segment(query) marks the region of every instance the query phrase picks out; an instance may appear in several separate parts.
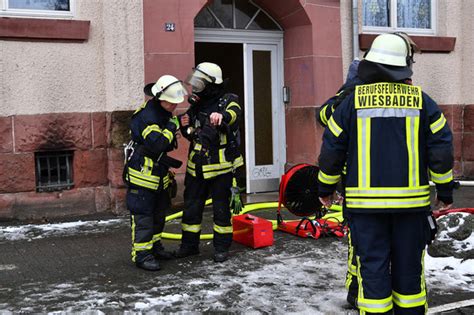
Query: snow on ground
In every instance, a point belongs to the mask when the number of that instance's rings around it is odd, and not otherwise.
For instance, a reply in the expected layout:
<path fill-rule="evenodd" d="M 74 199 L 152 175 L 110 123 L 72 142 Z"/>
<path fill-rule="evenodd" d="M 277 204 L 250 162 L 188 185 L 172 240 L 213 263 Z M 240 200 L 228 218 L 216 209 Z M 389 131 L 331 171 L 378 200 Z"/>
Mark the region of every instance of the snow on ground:
<path fill-rule="evenodd" d="M 156 311 L 170 312 L 178 310 L 182 312 L 194 312 L 219 311 L 254 314 L 264 313 L 287 314 L 355 314 L 355 312 L 344 309 L 346 293 L 343 282 L 346 266 L 340 261 L 345 261 L 347 246 L 337 239 L 326 241 L 323 247 L 312 246 L 309 253 L 307 242 L 303 239 L 296 238 L 291 242 L 283 242 L 277 250 L 273 247 L 245 252 L 245 261 L 233 256 L 225 265 L 217 265 L 210 261 L 203 261 L 187 271 L 186 277 L 180 272 L 159 276 L 159 284 L 155 277 L 147 283 L 131 284 L 127 287 L 118 283 L 100 284 L 90 278 L 85 278 L 80 281 L 50 284 L 26 283 L 19 288 L 14 288 L 25 298 L 22 309 L 11 310 L 17 312 L 38 312 L 38 300 L 55 306 L 49 312 L 56 313 L 87 311 L 100 312 L 121 311 L 135 312 Z M 99 233 L 106 228 L 128 225 L 128 218 L 111 220 L 38 225 L 10 226 L 0 227 L 0 243 L 57 236 L 73 235 L 79 233 Z M 447 292 L 454 289 L 474 292 L 474 265 L 472 260 L 461 261 L 452 257 L 436 258 L 426 255 L 425 264 L 428 287 Z M 0 302 L 0 310 L 9 310 L 9 304 Z M 189 261 L 177 261 L 185 270 Z M 2 288 L 0 294 L 14 289 Z M 449 237 L 445 232 L 438 236 L 444 238 Z M 13 266 L 3 266 L 5 271 Z M 469 239 L 472 245 L 473 238 L 472 233 Z M 315 279 L 315 275 L 322 275 L 319 279 Z M 275 233 L 276 241 L 279 234 Z"/>
<path fill-rule="evenodd" d="M 33 224 L 14 226 L 0 226 L 0 242 L 22 240 L 31 240 L 54 236 L 54 237 L 73 235 L 79 233 L 99 233 L 104 231 L 104 227 L 109 228 L 123 224 L 124 219 L 112 219 L 108 220 L 84 221 L 69 222 L 52 224 Z"/>

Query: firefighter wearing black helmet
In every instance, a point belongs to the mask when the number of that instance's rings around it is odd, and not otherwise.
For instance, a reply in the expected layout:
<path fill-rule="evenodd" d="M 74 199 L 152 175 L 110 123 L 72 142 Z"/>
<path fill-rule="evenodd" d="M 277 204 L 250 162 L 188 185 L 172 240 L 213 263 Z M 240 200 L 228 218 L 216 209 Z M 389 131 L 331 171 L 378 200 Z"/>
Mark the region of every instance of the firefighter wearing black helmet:
<path fill-rule="evenodd" d="M 328 121 L 328 127 L 325 131 L 320 155 L 319 192 L 321 202 L 327 206 L 347 160 L 347 173 L 345 183 L 344 213 L 348 217 L 357 263 L 357 274 L 360 286 L 358 291 L 357 306 L 361 313 L 391 313 L 393 308 L 396 314 L 423 314 L 427 307 L 427 293 L 423 267 L 423 259 L 426 247 L 434 237 L 435 227 L 430 211 L 430 197 L 429 178 L 436 184 L 437 199 L 446 209 L 452 206 L 453 174 L 452 135 L 446 120 L 437 105 L 420 87 L 406 84 L 404 80 L 412 76 L 413 51 L 407 38 L 399 34 L 382 34 L 375 39 L 370 49 L 358 66 L 358 76 L 364 83 L 355 87 L 354 92 L 339 105 Z"/>
<path fill-rule="evenodd" d="M 179 128 L 178 118 L 172 114 L 178 103 L 184 102 L 184 97 L 187 93 L 180 80 L 170 75 L 164 75 L 155 83 L 148 84 L 145 88 L 145 94 L 153 96 L 136 110 L 132 116 L 130 124 L 130 131 L 132 140 L 127 149 L 130 153 L 126 158 L 126 165 L 124 171 L 124 179 L 128 185 L 127 196 L 127 206 L 131 215 L 132 241 L 132 261 L 140 268 L 153 271 L 161 269 L 158 260 L 174 258 L 170 252 L 165 251 L 161 243 L 161 235 L 164 227 L 166 211 L 171 205 L 168 189 L 170 182 L 168 171 L 173 161 L 181 163 L 167 156 L 167 152 L 174 150 L 177 146 L 175 134 Z"/>
<path fill-rule="evenodd" d="M 185 178 L 184 200 L 185 204 L 182 220 L 182 241 L 179 250 L 174 254 L 179 258 L 198 254 L 202 219 L 205 202 L 209 195 L 212 199 L 214 224 L 213 229 L 214 261 L 223 263 L 228 257 L 228 252 L 231 245 L 233 233 L 229 205 L 229 201 L 231 197 L 231 187 L 234 179 L 234 173 L 237 168 L 243 165 L 243 158 L 239 151 L 239 126 L 241 111 L 237 96 L 231 93 L 225 94 L 221 68 L 216 63 L 204 62 L 196 66 L 188 77 L 186 81 L 192 87 L 193 93 L 189 99 L 191 105 L 189 109 L 181 118 L 181 133 L 190 141 L 190 145 Z"/>

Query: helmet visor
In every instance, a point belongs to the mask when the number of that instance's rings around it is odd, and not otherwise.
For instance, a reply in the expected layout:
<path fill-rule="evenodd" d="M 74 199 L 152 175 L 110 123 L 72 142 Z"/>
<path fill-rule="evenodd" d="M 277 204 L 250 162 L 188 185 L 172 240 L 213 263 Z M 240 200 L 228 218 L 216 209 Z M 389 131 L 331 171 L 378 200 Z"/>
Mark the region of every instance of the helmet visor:
<path fill-rule="evenodd" d="M 214 78 L 208 75 L 202 71 L 196 68 L 193 68 L 193 73 L 189 74 L 185 81 L 188 84 L 192 86 L 192 91 L 198 93 L 204 90 L 204 89 L 208 83 L 213 82 Z"/>

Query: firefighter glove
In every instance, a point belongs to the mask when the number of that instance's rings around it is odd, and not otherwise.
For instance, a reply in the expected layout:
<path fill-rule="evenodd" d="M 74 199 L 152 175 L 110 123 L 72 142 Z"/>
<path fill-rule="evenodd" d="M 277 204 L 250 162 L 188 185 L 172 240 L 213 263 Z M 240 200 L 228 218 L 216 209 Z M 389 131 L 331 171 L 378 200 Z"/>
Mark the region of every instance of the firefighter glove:
<path fill-rule="evenodd" d="M 243 205 L 241 199 L 240 190 L 237 184 L 235 177 L 233 180 L 233 184 L 231 188 L 230 208 L 233 214 L 236 215 L 240 214 L 243 208 Z"/>

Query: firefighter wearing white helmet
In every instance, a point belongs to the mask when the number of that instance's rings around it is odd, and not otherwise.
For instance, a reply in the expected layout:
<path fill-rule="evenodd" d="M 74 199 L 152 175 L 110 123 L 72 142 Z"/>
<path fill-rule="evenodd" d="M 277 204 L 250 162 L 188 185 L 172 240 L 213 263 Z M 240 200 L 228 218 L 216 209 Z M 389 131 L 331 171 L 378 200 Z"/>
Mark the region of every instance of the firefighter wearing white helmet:
<path fill-rule="evenodd" d="M 349 226 L 357 264 L 356 268 L 359 285 L 356 304 L 361 313 L 424 314 L 427 309 L 427 293 L 423 258 L 426 247 L 434 238 L 436 231 L 436 223 L 430 212 L 430 180 L 436 184 L 436 199 L 443 209 L 449 209 L 453 202 L 453 151 L 452 135 L 446 119 L 436 103 L 421 88 L 407 83 L 412 73 L 413 53 L 415 49 L 406 35 L 394 33 L 378 35 L 358 67 L 358 76 L 362 81 L 337 107 L 328 120 L 319 157 L 318 192 L 321 203 L 330 206 L 333 193 L 346 163 L 344 211 Z"/>
<path fill-rule="evenodd" d="M 172 114 L 179 103 L 184 102 L 184 97 L 187 93 L 181 81 L 170 75 L 163 75 L 154 83 L 147 84 L 144 89 L 145 94 L 152 97 L 141 105 L 132 116 L 130 124 L 130 132 L 132 140 L 127 147 L 126 162 L 124 173 L 124 179 L 128 186 L 126 201 L 131 216 L 132 238 L 132 261 L 140 268 L 153 271 L 160 269 L 159 260 L 173 258 L 172 254 L 164 250 L 161 241 L 161 234 L 164 228 L 166 211 L 171 206 L 169 167 L 180 167 L 181 162 L 167 156 L 167 153 L 177 148 L 176 133 L 179 128 L 178 118 Z"/>
<path fill-rule="evenodd" d="M 227 79 L 223 81 L 221 68 L 216 64 L 208 62 L 204 62 L 197 65 L 185 81 L 192 87 L 193 95 L 188 99 L 191 104 L 189 109 L 181 118 L 181 133 L 190 141 L 190 145 L 185 182 L 184 198 L 185 206 L 182 218 L 182 243 L 175 255 L 180 258 L 199 253 L 199 245 L 202 217 L 204 206 L 210 192 L 213 200 L 214 222 L 214 254 L 213 258 L 215 262 L 222 262 L 227 259 L 232 240 L 232 232 L 231 215 L 229 201 L 231 197 L 231 188 L 235 182 L 234 174 L 237 168 L 243 165 L 243 158 L 240 152 L 239 127 L 241 116 L 241 109 L 238 103 L 238 95 L 224 92 Z"/>

